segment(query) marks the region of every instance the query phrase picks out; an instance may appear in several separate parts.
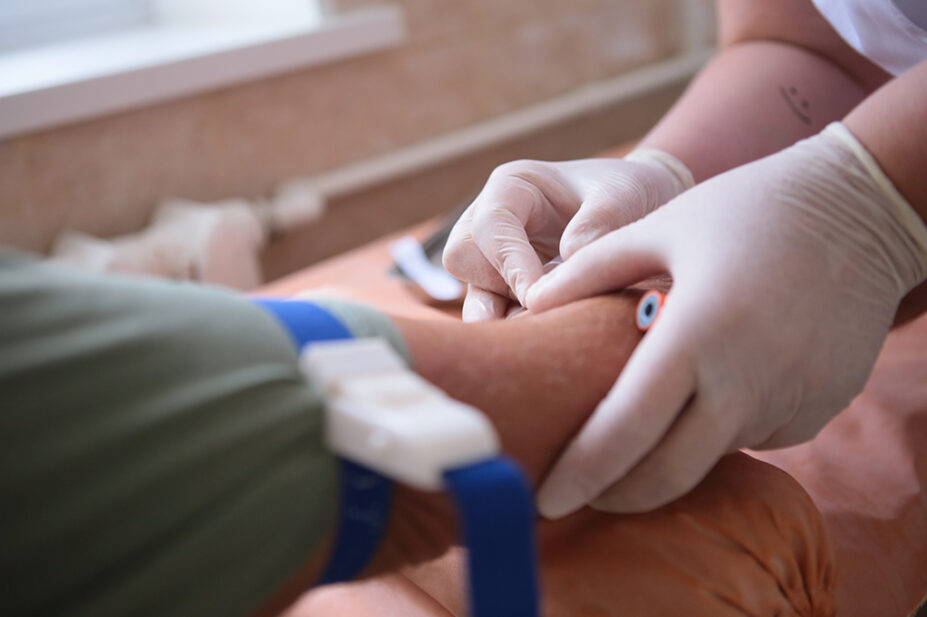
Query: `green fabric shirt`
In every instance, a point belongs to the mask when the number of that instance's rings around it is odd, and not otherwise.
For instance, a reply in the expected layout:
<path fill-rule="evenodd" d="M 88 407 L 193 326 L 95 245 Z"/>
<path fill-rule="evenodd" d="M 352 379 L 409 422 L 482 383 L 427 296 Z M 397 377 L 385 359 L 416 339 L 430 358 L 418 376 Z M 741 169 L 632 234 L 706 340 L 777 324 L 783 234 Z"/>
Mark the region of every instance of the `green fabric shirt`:
<path fill-rule="evenodd" d="M 85 274 L 0 250 L 0 601 L 0 615 L 113 615 L 230 616 L 251 614 L 276 589 L 306 563 L 334 522 L 337 481 L 336 460 L 324 449 L 321 403 L 300 378 L 292 342 L 271 316 L 238 295 L 201 286 Z M 360 327 L 384 330 L 397 347 L 402 345 L 392 325 L 361 317 Z M 358 312 L 356 308 L 340 307 L 346 315 Z M 325 306 L 339 312 L 336 302 Z"/>

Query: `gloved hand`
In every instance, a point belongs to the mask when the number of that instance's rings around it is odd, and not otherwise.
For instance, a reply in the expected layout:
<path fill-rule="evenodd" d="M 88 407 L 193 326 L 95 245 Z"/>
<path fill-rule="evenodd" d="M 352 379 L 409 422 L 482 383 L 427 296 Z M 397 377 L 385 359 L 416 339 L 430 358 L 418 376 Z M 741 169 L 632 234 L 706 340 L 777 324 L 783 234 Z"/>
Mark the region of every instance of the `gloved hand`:
<path fill-rule="evenodd" d="M 582 249 L 531 288 L 527 296 L 528 309 L 537 311 L 631 284 L 657 272 L 670 272 L 674 282 L 658 319 L 639 344 L 617 382 L 547 476 L 538 496 L 540 512 L 555 519 L 588 503 L 607 511 L 644 511 L 667 503 L 695 486 L 723 454 L 742 447 L 777 448 L 809 440 L 862 389 L 891 324 L 900 299 L 927 276 L 927 227 L 845 126 L 835 122 L 820 134 L 778 153 L 708 180 L 636 223 L 606 235 Z"/>
<path fill-rule="evenodd" d="M 693 185 L 692 175 L 683 164 L 667 153 L 642 148 L 623 159 L 592 159 L 563 162 L 517 161 L 499 166 L 491 175 L 486 185 L 452 230 L 444 254 L 444 266 L 452 274 L 469 285 L 463 309 L 463 320 L 470 321 L 499 318 L 505 315 L 512 298 L 523 304 L 528 287 L 541 277 L 543 264 L 560 254 L 566 259 L 579 248 L 610 231 L 637 220 Z"/>

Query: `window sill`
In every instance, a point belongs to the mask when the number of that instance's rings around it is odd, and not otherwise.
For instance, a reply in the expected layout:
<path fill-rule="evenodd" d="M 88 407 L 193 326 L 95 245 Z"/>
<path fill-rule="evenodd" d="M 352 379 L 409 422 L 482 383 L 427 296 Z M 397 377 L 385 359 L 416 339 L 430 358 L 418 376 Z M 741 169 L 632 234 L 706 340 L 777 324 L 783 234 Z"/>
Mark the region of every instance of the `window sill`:
<path fill-rule="evenodd" d="M 384 5 L 340 15 L 328 15 L 313 23 L 245 23 L 238 25 L 165 25 L 0 55 L 0 138 L 136 107 L 397 46 L 405 37 L 401 8 Z"/>

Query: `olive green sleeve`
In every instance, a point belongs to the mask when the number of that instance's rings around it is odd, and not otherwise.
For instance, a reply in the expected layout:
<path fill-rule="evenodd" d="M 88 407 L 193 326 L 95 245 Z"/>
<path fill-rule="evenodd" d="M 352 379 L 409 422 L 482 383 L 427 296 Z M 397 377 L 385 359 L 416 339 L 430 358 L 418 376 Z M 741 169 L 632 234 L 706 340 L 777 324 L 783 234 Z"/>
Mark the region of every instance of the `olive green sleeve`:
<path fill-rule="evenodd" d="M 323 447 L 322 407 L 300 378 L 292 343 L 270 315 L 234 294 L 198 286 L 82 274 L 0 250 L 0 615 L 118 615 L 223 616 L 248 615 L 310 559 L 334 522 L 337 479 L 336 461 Z"/>

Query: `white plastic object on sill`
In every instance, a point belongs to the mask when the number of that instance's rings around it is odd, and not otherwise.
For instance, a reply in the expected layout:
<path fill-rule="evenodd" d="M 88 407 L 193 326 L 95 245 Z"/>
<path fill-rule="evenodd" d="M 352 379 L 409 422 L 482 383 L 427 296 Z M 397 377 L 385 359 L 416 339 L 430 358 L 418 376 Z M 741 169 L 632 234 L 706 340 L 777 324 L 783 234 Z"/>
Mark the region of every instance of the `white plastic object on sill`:
<path fill-rule="evenodd" d="M 259 252 L 267 240 L 261 224 L 249 203 L 242 200 L 230 200 L 209 204 L 170 199 L 158 207 L 149 226 L 138 233 L 109 239 L 100 239 L 78 231 L 66 230 L 57 236 L 52 249 L 52 259 L 91 271 L 154 276 L 184 280 L 192 280 L 244 290 L 254 289 L 262 281 Z"/>
<path fill-rule="evenodd" d="M 422 490 L 436 491 L 442 489 L 444 471 L 491 457 L 499 453 L 499 442 L 491 423 L 478 410 L 454 400 L 406 367 L 397 353 L 385 340 L 375 338 L 311 343 L 301 354 L 300 365 L 306 378 L 322 390 L 326 408 L 326 440 L 332 452 L 371 468 L 403 483 Z"/>
<path fill-rule="evenodd" d="M 234 19 L 211 25 L 195 20 L 191 23 L 169 21 L 138 29 L 0 54 L 0 138 L 170 99 L 397 46 L 405 37 L 402 9 L 398 6 L 384 5 L 307 20 L 277 19 L 258 20 Z"/>
<path fill-rule="evenodd" d="M 285 181 L 277 186 L 272 197 L 264 203 L 261 207 L 268 228 L 271 233 L 275 233 L 293 229 L 320 219 L 326 212 L 327 206 L 324 196 L 318 189 L 317 185 L 310 179 L 298 178 L 293 180 Z"/>
<path fill-rule="evenodd" d="M 440 301 L 449 301 L 457 299 L 463 295 L 463 284 L 443 269 L 431 263 L 420 243 L 413 236 L 404 236 L 390 245 L 390 253 L 396 263 L 405 275 L 425 291 L 430 297 Z"/>

